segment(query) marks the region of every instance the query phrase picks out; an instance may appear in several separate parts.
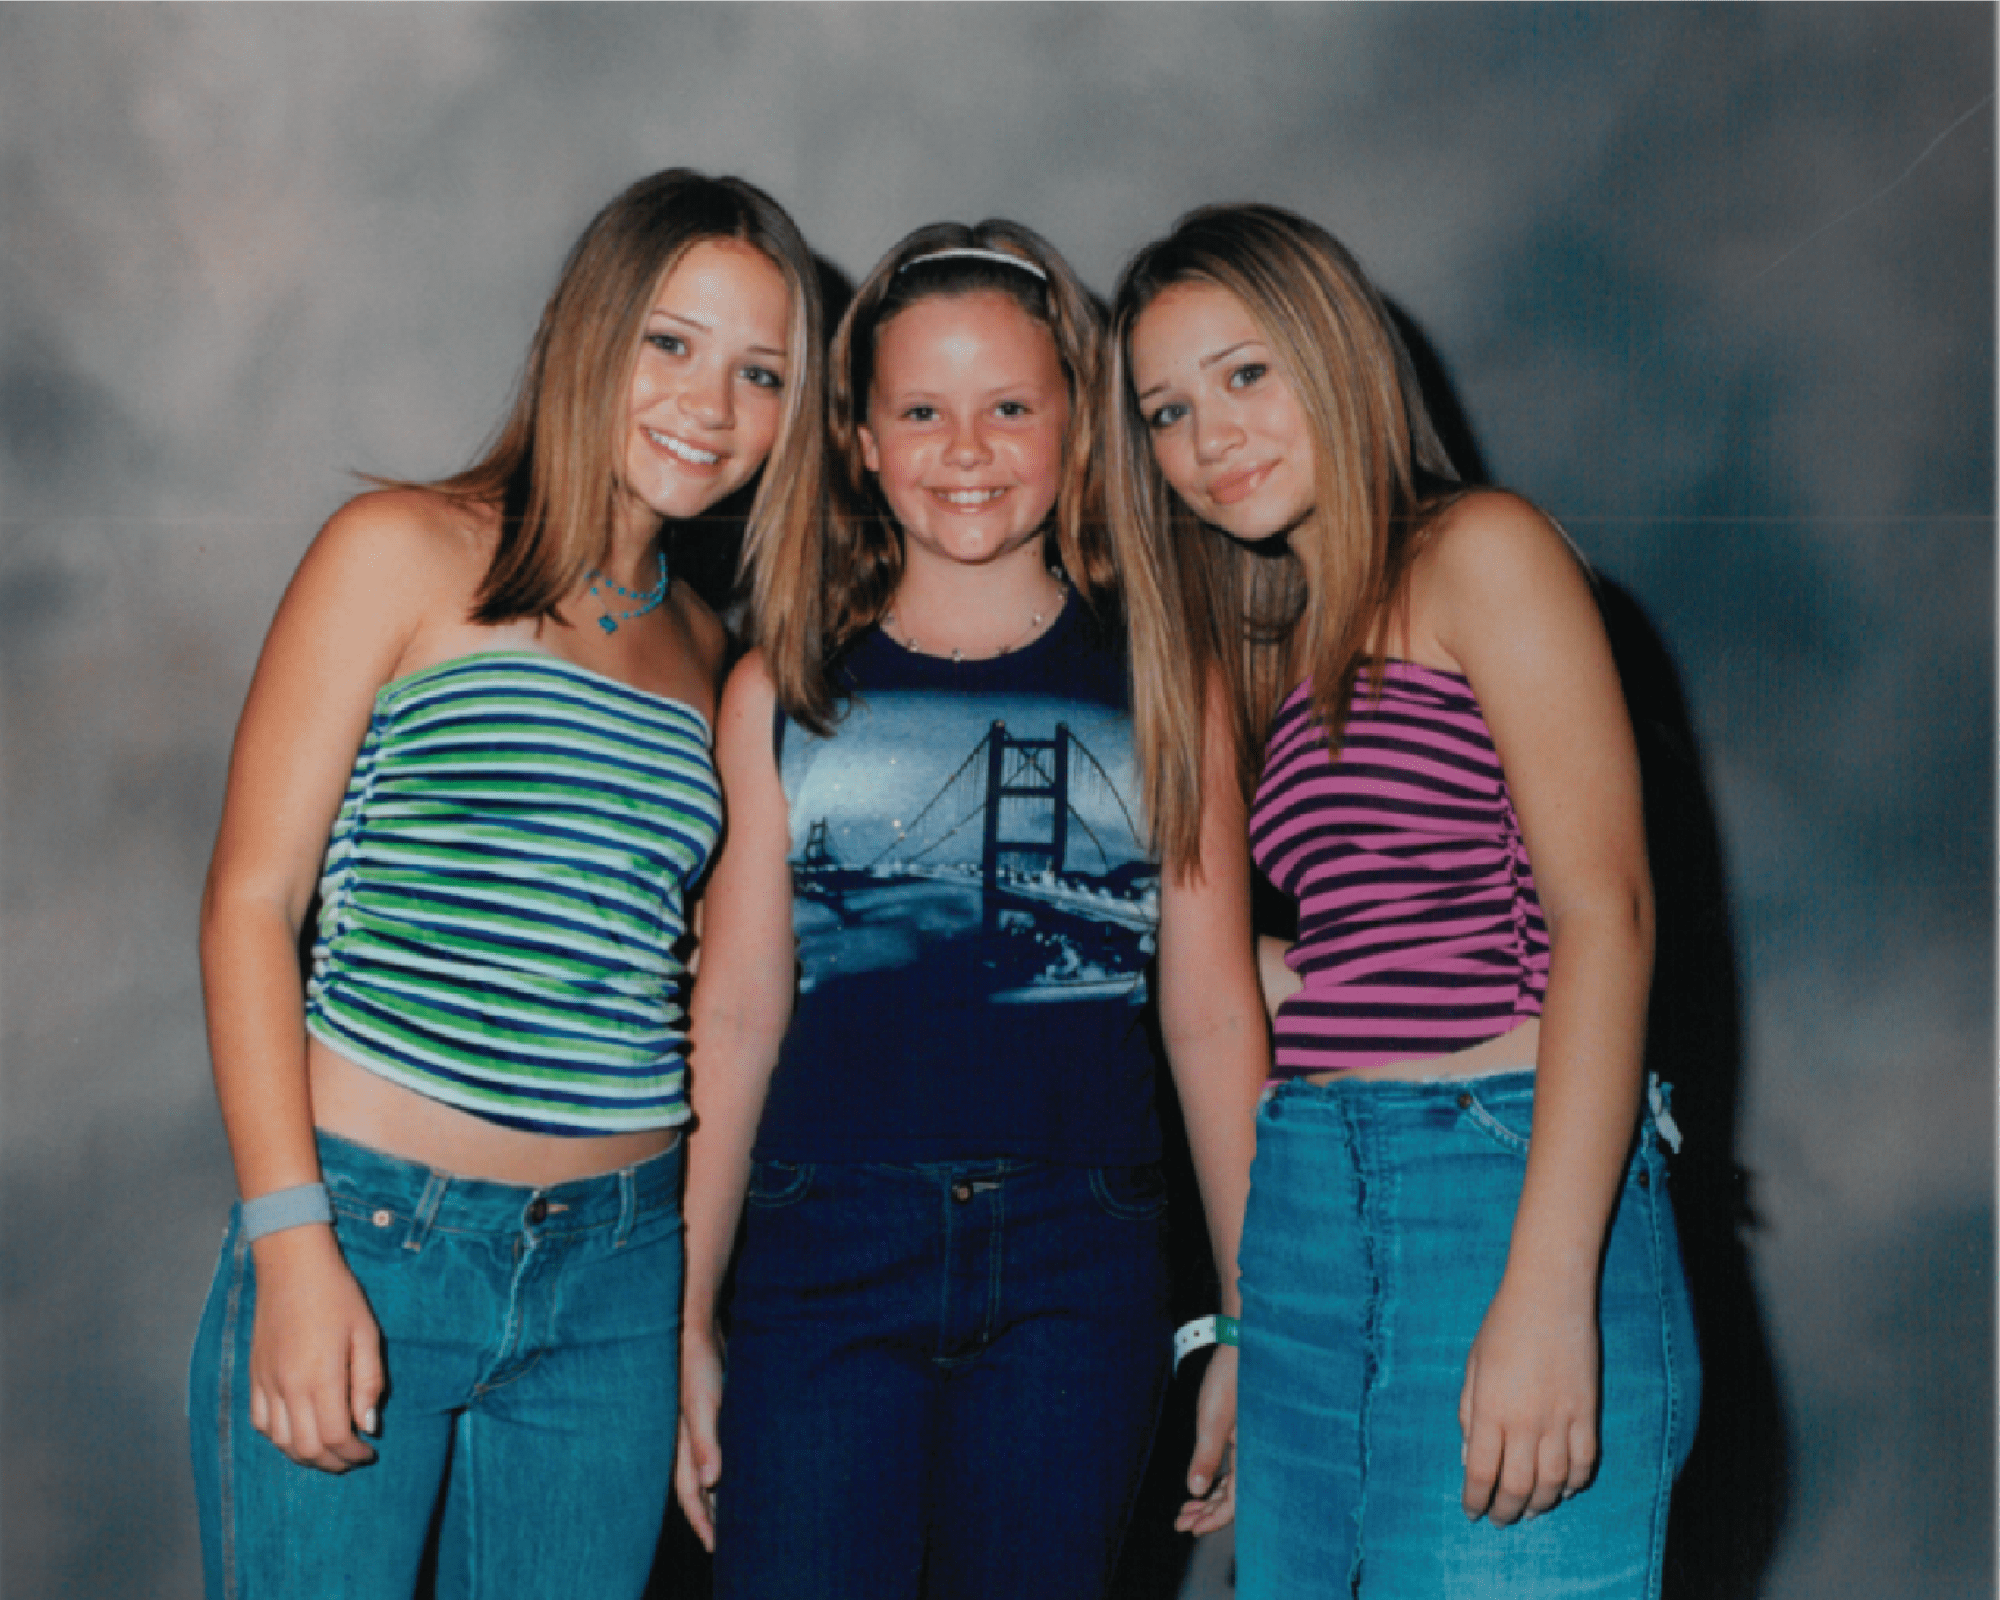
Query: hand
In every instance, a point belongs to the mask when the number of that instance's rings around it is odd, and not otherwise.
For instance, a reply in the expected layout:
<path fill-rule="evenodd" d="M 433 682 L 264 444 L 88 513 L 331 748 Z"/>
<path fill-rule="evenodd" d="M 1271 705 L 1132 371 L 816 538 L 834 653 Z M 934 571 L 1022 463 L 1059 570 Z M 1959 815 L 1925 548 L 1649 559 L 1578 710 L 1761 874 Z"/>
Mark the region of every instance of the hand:
<path fill-rule="evenodd" d="M 1186 1483 L 1191 1497 L 1183 1506 L 1175 1521 L 1176 1531 L 1204 1535 L 1232 1524 L 1234 1516 L 1235 1484 L 1234 1467 L 1238 1352 L 1232 1345 L 1215 1347 L 1199 1391 L 1196 1414 L 1196 1440 Z"/>
<path fill-rule="evenodd" d="M 1499 1527 L 1540 1514 L 1590 1484 L 1598 1461 L 1597 1406 L 1600 1356 L 1593 1308 L 1563 1304 L 1564 1296 L 1520 1288 L 1507 1279 L 1489 1307 L 1469 1358 L 1459 1408 L 1466 1471 L 1461 1502 L 1469 1518 L 1485 1515 Z"/>
<path fill-rule="evenodd" d="M 712 1330 L 691 1324 L 684 1330 L 681 1361 L 681 1407 L 675 1471 L 675 1492 L 680 1505 L 696 1535 L 711 1555 L 715 1547 L 715 1490 L 721 1474 L 721 1456 L 716 1425 L 725 1381 L 719 1338 Z"/>
<path fill-rule="evenodd" d="M 360 1434 L 378 1432 L 377 1408 L 385 1385 L 381 1337 L 362 1290 L 342 1258 L 330 1226 L 312 1225 L 275 1233 L 255 1242 L 256 1298 L 250 1365 L 250 1415 L 253 1426 L 296 1463 L 336 1474 L 375 1460 L 376 1451 Z"/>

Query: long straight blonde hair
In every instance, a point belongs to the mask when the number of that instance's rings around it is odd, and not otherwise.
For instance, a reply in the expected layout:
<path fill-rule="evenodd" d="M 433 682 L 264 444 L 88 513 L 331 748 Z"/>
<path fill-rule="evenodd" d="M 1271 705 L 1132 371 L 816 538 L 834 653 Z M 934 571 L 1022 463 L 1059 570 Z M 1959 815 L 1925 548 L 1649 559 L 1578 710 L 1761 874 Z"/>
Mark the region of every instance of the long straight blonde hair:
<path fill-rule="evenodd" d="M 1057 503 L 1043 536 L 1046 560 L 1060 565 L 1085 603 L 1102 616 L 1116 600 L 1116 568 L 1102 511 L 1102 483 L 1095 447 L 1102 390 L 1103 321 L 1095 303 L 1062 257 L 1031 228 L 995 218 L 973 226 L 945 221 L 917 229 L 892 248 L 861 284 L 834 334 L 828 359 L 828 436 L 832 464 L 824 517 L 792 524 L 760 548 L 752 577 L 757 639 L 780 702 L 790 717 L 816 732 L 827 733 L 841 708 L 832 668 L 842 651 L 889 609 L 903 570 L 903 539 L 863 457 L 857 430 L 865 423 L 880 330 L 897 314 L 924 299 L 1000 292 L 1049 330 L 1067 383 L 1070 410 Z M 990 252 L 1019 259 L 1017 266 L 982 253 Z"/>
<path fill-rule="evenodd" d="M 1247 803 L 1255 790 L 1262 748 L 1278 705 L 1301 679 L 1310 679 L 1313 714 L 1338 750 L 1355 684 L 1367 662 L 1381 663 L 1384 627 L 1425 529 L 1462 490 L 1422 400 L 1410 357 L 1380 298 L 1349 253 L 1319 226 L 1275 206 L 1242 204 L 1202 207 L 1183 216 L 1168 236 L 1142 249 L 1121 273 L 1112 316 L 1106 473 L 1109 517 L 1122 577 L 1133 665 L 1135 741 L 1154 841 L 1172 871 L 1198 870 L 1207 685 L 1218 678 L 1226 690 L 1239 786 Z M 1237 297 L 1278 359 L 1306 422 L 1313 452 L 1314 511 L 1287 541 L 1252 549 L 1200 522 L 1170 490 L 1157 465 L 1131 381 L 1128 350 L 1136 321 L 1164 290 L 1181 283 L 1210 283 Z M 1301 562 L 1292 545 L 1309 539 L 1313 561 Z"/>
<path fill-rule="evenodd" d="M 821 307 L 817 269 L 801 234 L 776 200 L 742 180 L 673 167 L 635 182 L 601 210 L 574 244 L 544 311 L 506 420 L 477 462 L 449 478 L 423 485 L 458 500 L 497 508 L 500 536 L 473 604 L 472 620 L 484 624 L 555 614 L 560 602 L 607 553 L 620 497 L 626 420 L 644 320 L 669 274 L 693 246 L 711 240 L 740 241 L 764 254 L 785 278 L 789 297 L 785 398 L 776 440 L 761 474 L 749 515 L 744 554 L 818 511 L 823 471 Z"/>

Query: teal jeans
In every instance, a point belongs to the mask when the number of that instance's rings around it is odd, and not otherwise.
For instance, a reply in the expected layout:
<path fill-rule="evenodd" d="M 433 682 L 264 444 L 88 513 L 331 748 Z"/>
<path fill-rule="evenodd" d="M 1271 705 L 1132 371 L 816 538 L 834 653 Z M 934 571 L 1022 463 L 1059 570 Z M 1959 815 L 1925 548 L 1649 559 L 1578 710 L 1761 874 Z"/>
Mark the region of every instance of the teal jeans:
<path fill-rule="evenodd" d="M 1592 1485 L 1542 1515 L 1504 1527 L 1465 1516 L 1458 1406 L 1469 1351 L 1502 1275 L 1528 1151 L 1535 1078 L 1525 1071 L 1465 1081 L 1287 1083 L 1263 1105 L 1240 1259 L 1243 1305 L 1239 1375 L 1238 1600 L 1317 1600 L 1338 1595 L 1417 1600 L 1503 1595 L 1515 1600 L 1650 1600 L 1658 1595 L 1671 1485 L 1691 1446 L 1700 1385 L 1695 1335 L 1655 1122 L 1649 1116 L 1627 1170 L 1605 1250 L 1598 1315 L 1601 1353 L 1600 1465 Z"/>
<path fill-rule="evenodd" d="M 679 1147 L 625 1171 L 540 1189 L 453 1178 L 322 1133 L 318 1144 L 340 1244 L 382 1330 L 387 1373 L 375 1462 L 338 1476 L 294 1464 L 249 1423 L 248 1369 L 256 1295 L 254 1260 L 232 1217 L 195 1346 L 190 1387 L 190 1427 L 208 1600 L 409 1600 L 435 1523 L 438 1600 L 637 1600 L 644 1588 L 668 1498 L 676 1437 L 681 1240 Z"/>

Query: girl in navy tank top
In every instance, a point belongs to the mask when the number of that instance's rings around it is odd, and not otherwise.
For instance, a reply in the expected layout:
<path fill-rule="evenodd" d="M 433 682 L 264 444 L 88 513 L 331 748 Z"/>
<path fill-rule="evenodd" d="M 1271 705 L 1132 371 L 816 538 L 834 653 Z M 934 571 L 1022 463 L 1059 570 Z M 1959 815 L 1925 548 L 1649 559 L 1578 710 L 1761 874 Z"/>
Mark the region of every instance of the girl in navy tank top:
<path fill-rule="evenodd" d="M 1657 1595 L 1670 1486 L 1690 1444 L 1699 1377 L 1660 1145 L 1674 1133 L 1640 1060 L 1652 955 L 1652 910 L 1634 740 L 1586 572 L 1559 529 L 1519 498 L 1457 485 L 1383 304 L 1350 256 L 1319 227 L 1275 207 L 1246 205 L 1196 210 L 1126 267 L 1114 310 L 1108 478 L 1135 662 L 1135 722 L 1150 820 L 1163 851 L 1160 1005 L 1169 1051 L 1224 1029 L 1241 1044 L 1228 1066 L 1235 1121 L 1195 1150 L 1223 1257 L 1224 1313 L 1240 1314 L 1240 1349 L 1220 1351 L 1204 1377 L 1201 1442 L 1181 1523 L 1200 1532 L 1236 1520 L 1239 1596 Z M 1285 957 L 1274 1064 L 1266 1047 L 1246 900 L 1250 854 L 1299 905 L 1299 939 Z"/>
<path fill-rule="evenodd" d="M 730 829 L 713 878 L 693 1008 L 697 1133 L 690 1152 L 681 1504 L 713 1551 L 718 1600 L 969 1600 L 1104 1594 L 1153 1432 L 1169 1355 L 1159 1142 L 1142 1008 L 1157 919 L 1157 877 L 1139 818 L 1124 655 L 1109 619 L 1116 592 L 1094 465 L 1101 325 L 1092 302 L 1057 253 L 1024 227 L 990 222 L 920 228 L 875 267 L 837 331 L 829 359 L 835 483 L 825 526 L 754 555 L 755 650 L 730 676 L 717 735 Z"/>

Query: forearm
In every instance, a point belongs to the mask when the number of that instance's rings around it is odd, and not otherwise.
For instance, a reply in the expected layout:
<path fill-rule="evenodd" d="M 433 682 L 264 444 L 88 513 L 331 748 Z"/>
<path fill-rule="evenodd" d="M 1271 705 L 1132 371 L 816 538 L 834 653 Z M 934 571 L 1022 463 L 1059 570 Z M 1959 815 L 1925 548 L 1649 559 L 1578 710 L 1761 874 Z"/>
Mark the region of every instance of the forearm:
<path fill-rule="evenodd" d="M 224 885 L 212 885 L 204 899 L 201 936 L 203 984 L 211 1060 L 216 1090 L 241 1195 L 247 1199 L 320 1179 L 305 1058 L 304 998 L 297 957 L 298 920 L 276 901 Z"/>
<path fill-rule="evenodd" d="M 683 1317 L 691 1328 L 712 1325 L 747 1191 L 753 1147 L 782 1033 L 765 1022 L 723 1017 L 697 1007 L 695 1027 L 696 1049 L 693 1097 L 696 1132 L 689 1142 L 684 1206 L 686 1256 Z"/>
<path fill-rule="evenodd" d="M 1644 1031 L 1652 952 L 1651 913 L 1642 890 L 1590 908 L 1573 910 L 1551 929 L 1551 964 L 1538 1050 L 1535 1108 L 1526 1177 L 1515 1219 L 1507 1270 L 1510 1277 L 1531 1279 L 1545 1292 L 1593 1304 L 1603 1240 L 1633 1141 L 1642 1091 Z"/>
<path fill-rule="evenodd" d="M 1240 1310 L 1237 1257 L 1254 1150 L 1257 1104 L 1269 1070 L 1269 1043 L 1263 1012 L 1250 995 L 1192 1025 L 1166 1028 L 1167 1054 L 1183 1113 L 1221 1290 L 1221 1311 L 1234 1317 Z"/>

